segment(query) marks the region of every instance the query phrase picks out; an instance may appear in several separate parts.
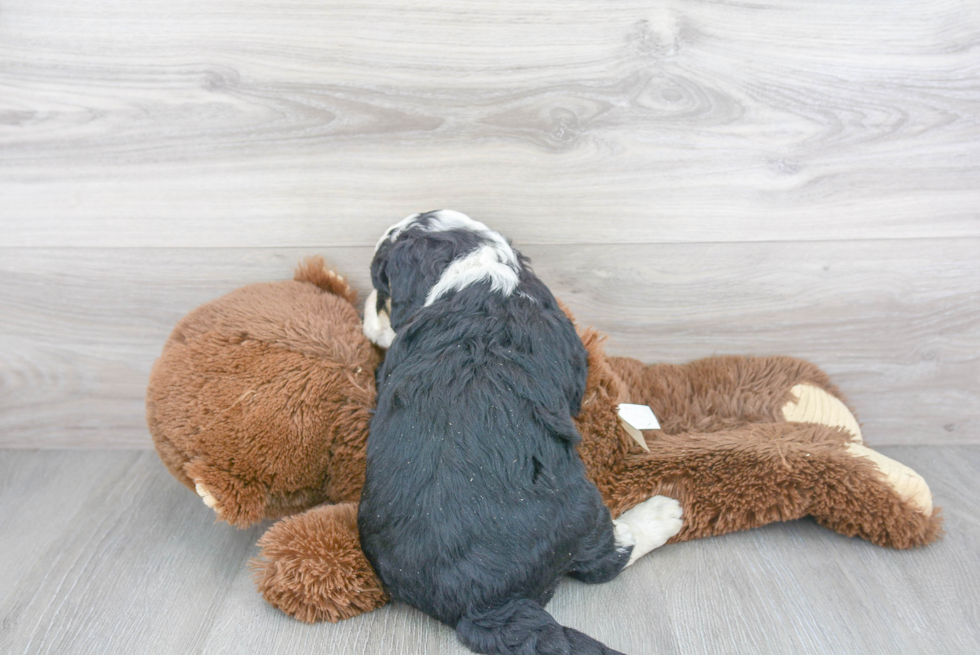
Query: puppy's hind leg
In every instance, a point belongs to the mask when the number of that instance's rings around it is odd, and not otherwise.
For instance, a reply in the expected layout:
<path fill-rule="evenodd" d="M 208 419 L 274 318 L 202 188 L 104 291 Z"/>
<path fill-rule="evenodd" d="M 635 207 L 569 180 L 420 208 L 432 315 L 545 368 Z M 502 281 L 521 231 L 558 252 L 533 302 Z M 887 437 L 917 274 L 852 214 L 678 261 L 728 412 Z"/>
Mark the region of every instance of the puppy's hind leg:
<path fill-rule="evenodd" d="M 626 566 L 628 566 L 650 551 L 661 546 L 680 531 L 682 526 L 682 509 L 679 502 L 669 497 L 657 495 L 646 500 L 620 515 L 614 522 L 617 543 L 623 545 L 632 544 L 633 548 Z"/>
<path fill-rule="evenodd" d="M 635 541 L 630 534 L 627 539 L 620 539 L 619 531 L 609 516 L 608 511 L 604 511 L 604 520 L 600 520 L 600 527 L 593 536 L 584 543 L 568 575 L 583 582 L 590 584 L 604 583 L 613 579 L 627 566 Z"/>

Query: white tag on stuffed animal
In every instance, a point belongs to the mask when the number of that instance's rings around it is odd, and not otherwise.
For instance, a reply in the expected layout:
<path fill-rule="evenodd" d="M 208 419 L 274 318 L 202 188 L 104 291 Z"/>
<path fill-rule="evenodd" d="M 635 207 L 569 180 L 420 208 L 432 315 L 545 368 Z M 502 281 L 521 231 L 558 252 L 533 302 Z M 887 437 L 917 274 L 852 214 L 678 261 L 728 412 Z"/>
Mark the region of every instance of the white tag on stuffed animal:
<path fill-rule="evenodd" d="M 620 404 L 618 407 L 618 414 L 625 430 L 645 451 L 650 452 L 640 431 L 643 430 L 653 430 L 660 429 L 659 423 L 655 415 L 650 407 L 645 405 L 627 404 Z"/>

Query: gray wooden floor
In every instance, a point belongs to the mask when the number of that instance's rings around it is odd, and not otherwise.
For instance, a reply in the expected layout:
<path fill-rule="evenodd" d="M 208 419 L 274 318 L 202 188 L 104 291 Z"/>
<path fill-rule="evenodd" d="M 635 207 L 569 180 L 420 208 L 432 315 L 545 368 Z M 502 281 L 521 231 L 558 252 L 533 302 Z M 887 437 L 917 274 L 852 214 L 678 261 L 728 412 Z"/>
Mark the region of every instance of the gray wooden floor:
<path fill-rule="evenodd" d="M 288 278 L 300 257 L 321 253 L 363 291 L 374 242 L 389 224 L 412 212 L 447 207 L 465 211 L 511 237 L 580 319 L 610 335 L 608 350 L 650 361 L 680 362 L 716 353 L 785 354 L 810 359 L 828 371 L 856 406 L 867 441 L 925 474 L 947 516 L 948 539 L 919 552 L 891 552 L 833 534 L 805 521 L 662 549 L 607 586 L 564 585 L 550 607 L 559 619 L 630 653 L 980 653 L 980 547 L 980 55 L 980 4 L 974 0 L 616 0 L 498 0 L 491 3 L 385 0 L 137 0 L 119 3 L 0 0 L 0 653 L 462 653 L 448 630 L 400 606 L 337 625 L 304 626 L 273 611 L 255 593 L 245 566 L 260 532 L 215 525 L 201 502 L 171 479 L 152 452 L 143 420 L 143 397 L 150 368 L 174 324 L 193 307 L 247 283 Z"/>
<path fill-rule="evenodd" d="M 239 531 L 215 522 L 199 499 L 174 481 L 151 451 L 0 451 L 0 653 L 234 653 L 413 654 L 465 653 L 450 630 L 410 608 L 395 606 L 337 624 L 304 625 L 270 608 L 256 592 L 246 567 L 262 528 Z M 607 585 L 589 586 L 567 579 L 548 608 L 561 622 L 585 631 L 632 655 L 714 653 L 879 653 L 976 654 L 980 646 L 980 446 L 884 447 L 885 454 L 913 465 L 931 482 L 937 502 L 945 508 L 948 534 L 944 541 L 916 551 L 891 551 L 837 535 L 807 520 L 661 548 Z"/>

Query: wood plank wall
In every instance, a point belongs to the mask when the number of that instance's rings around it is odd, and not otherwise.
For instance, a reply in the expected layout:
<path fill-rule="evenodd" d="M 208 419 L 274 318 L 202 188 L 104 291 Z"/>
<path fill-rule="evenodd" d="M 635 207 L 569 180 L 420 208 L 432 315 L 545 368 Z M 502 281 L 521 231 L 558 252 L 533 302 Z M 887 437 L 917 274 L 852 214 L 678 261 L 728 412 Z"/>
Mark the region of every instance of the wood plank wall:
<path fill-rule="evenodd" d="M 301 256 L 322 253 L 364 290 L 373 243 L 390 223 L 416 211 L 451 206 L 508 234 L 534 261 L 538 272 L 580 317 L 609 334 L 609 350 L 651 361 L 679 362 L 716 353 L 788 354 L 811 359 L 826 369 L 854 401 L 871 444 L 979 444 L 980 433 L 980 5 L 973 0 L 759 0 L 755 2 L 502 0 L 495 3 L 305 0 L 134 0 L 123 3 L 71 3 L 64 0 L 6 0 L 0 14 L 0 447 L 149 447 L 141 401 L 150 367 L 174 323 L 192 307 L 246 283 L 287 278 Z"/>

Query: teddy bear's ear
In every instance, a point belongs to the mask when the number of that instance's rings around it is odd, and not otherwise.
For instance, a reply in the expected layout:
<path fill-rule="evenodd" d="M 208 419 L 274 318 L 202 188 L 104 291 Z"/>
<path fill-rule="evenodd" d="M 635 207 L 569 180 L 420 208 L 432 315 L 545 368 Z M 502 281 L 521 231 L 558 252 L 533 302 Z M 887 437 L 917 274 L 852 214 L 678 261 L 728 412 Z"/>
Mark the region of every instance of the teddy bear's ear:
<path fill-rule="evenodd" d="M 294 276 L 294 281 L 310 283 L 328 292 L 346 299 L 353 304 L 357 301 L 357 292 L 349 286 L 345 278 L 328 267 L 321 256 L 312 256 L 301 261 L 296 270 Z"/>

